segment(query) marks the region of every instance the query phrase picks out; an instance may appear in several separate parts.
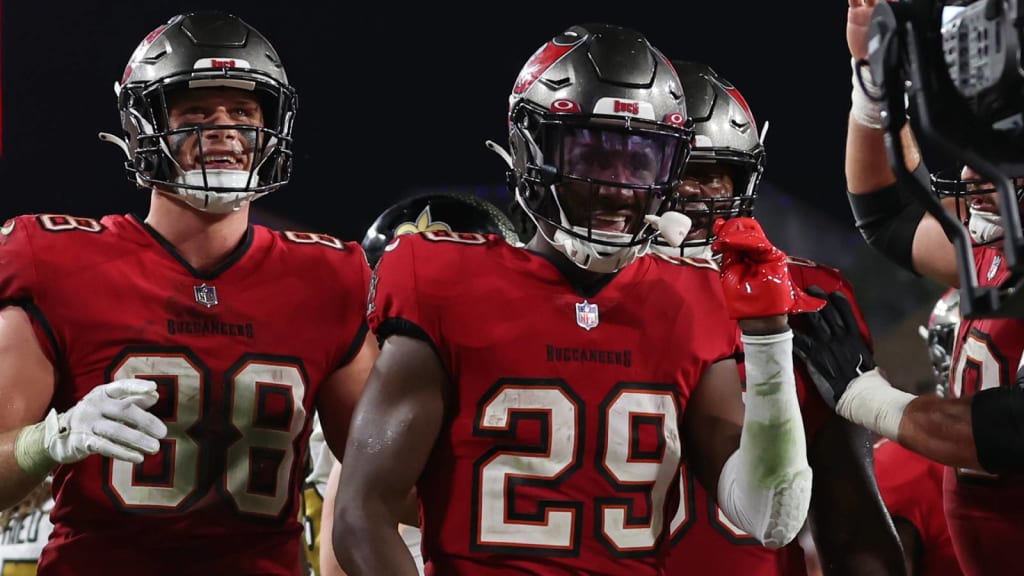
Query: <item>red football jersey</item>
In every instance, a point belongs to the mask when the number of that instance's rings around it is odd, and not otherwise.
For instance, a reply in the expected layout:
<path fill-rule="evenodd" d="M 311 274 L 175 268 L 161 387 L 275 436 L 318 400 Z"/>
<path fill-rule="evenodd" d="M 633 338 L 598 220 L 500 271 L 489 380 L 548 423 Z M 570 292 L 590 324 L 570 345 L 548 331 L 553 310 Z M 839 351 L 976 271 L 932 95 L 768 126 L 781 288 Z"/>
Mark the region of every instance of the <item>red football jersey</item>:
<path fill-rule="evenodd" d="M 806 573 L 803 550 L 795 540 L 779 551 L 765 548 L 753 537 L 733 525 L 718 508 L 713 497 L 694 479 L 683 472 L 684 492 L 690 495 L 691 511 L 677 511 L 673 525 L 673 545 L 669 554 L 667 575 L 712 574 L 754 576 L 801 576 Z M 821 288 L 827 293 L 842 291 L 850 300 L 865 338 L 870 338 L 865 320 L 854 298 L 851 286 L 838 270 L 803 259 L 791 257 L 788 262 L 790 275 L 794 284 L 803 289 L 813 285 Z M 823 401 L 802 363 L 796 362 L 795 380 L 804 423 L 806 441 L 810 444 L 821 427 L 833 412 Z"/>
<path fill-rule="evenodd" d="M 709 365 L 737 354 L 737 325 L 727 317 L 718 273 L 713 264 L 696 265 L 654 255 L 636 260 L 591 294 L 578 294 L 551 261 L 492 236 L 427 232 L 397 238 L 377 266 L 369 322 L 379 336 L 401 333 L 427 339 L 435 349 L 451 377 L 452 397 L 441 436 L 418 484 L 427 575 L 484 575 L 519 573 L 558 575 L 589 573 L 638 576 L 662 573 L 668 524 L 676 505 L 681 446 L 679 424 L 692 391 Z"/>
<path fill-rule="evenodd" d="M 998 477 L 976 470 L 947 468 L 944 477 L 944 502 L 948 526 L 958 558 L 965 574 L 972 575 L 1009 574 L 1019 570 L 1020 562 L 1016 549 L 1024 539 L 1024 477 L 1016 475 Z M 1024 348 L 1024 320 L 1005 318 L 965 319 L 961 322 L 954 350 L 950 379 L 951 396 L 967 397 L 983 389 L 1012 385 Z M 974 247 L 974 255 L 979 285 L 990 286 L 1002 283 L 1010 274 L 1001 250 L 994 247 Z"/>
<path fill-rule="evenodd" d="M 943 511 L 942 490 L 943 466 L 903 447 L 897 443 L 884 439 L 876 443 L 874 453 L 875 472 L 879 490 L 891 516 L 903 518 L 914 525 L 921 539 L 923 553 L 921 557 L 922 567 L 921 576 L 962 576 L 953 548 Z"/>
<path fill-rule="evenodd" d="M 364 309 L 370 272 L 359 246 L 322 235 L 274 231 L 253 225 L 232 258 L 212 274 L 196 274 L 155 231 L 133 217 L 112 216 L 99 220 L 40 214 L 20 217 L 0 228 L 0 299 L 20 304 L 31 314 L 40 342 L 59 373 L 52 405 L 59 411 L 67 410 L 97 385 L 135 376 L 158 381 L 160 400 L 151 410 L 169 426 L 161 451 L 138 466 L 97 456 L 55 470 L 54 533 L 41 558 L 39 575 L 237 574 L 297 575 L 301 542 L 297 508 L 312 408 L 321 382 L 357 352 L 366 332 Z"/>

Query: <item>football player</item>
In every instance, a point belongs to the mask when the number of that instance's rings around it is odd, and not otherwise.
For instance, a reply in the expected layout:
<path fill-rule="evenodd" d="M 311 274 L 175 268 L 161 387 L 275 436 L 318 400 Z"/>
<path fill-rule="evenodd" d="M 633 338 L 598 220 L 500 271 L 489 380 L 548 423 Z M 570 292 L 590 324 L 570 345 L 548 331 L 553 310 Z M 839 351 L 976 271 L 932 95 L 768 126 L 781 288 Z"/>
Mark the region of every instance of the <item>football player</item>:
<path fill-rule="evenodd" d="M 263 35 L 234 15 L 205 11 L 177 15 L 148 34 L 136 48 L 115 87 L 124 136 L 100 135 L 126 152 L 129 176 L 151 196 L 147 218 L 113 215 L 98 219 L 52 214 L 28 215 L 9 220 L 0 231 L 0 377 L 0 431 L 0 506 L 13 505 L 53 470 L 53 533 L 38 564 L 40 575 L 92 574 L 125 575 L 173 573 L 295 575 L 300 565 L 299 493 L 313 409 L 319 412 L 327 443 L 341 456 L 351 412 L 378 351 L 364 319 L 370 271 L 360 246 L 320 234 L 275 231 L 249 223 L 249 203 L 286 185 L 290 175 L 296 96 L 278 54 Z"/>
<path fill-rule="evenodd" d="M 808 448 L 808 460 L 814 472 L 811 517 L 816 546 L 826 574 L 900 574 L 901 554 L 898 540 L 871 476 L 870 439 L 866 431 L 839 417 L 821 400 L 805 370 L 800 367 L 795 374 Z M 695 130 L 694 146 L 679 190 L 683 200 L 680 208 L 694 223 L 681 247 L 676 248 L 655 239 L 655 250 L 687 258 L 712 258 L 713 221 L 752 215 L 758 187 L 765 165 L 765 147 L 750 108 L 738 89 L 705 64 L 673 60 L 686 96 L 687 111 Z M 669 556 L 668 574 L 707 573 L 758 575 L 802 573 L 804 552 L 796 540 L 781 550 L 766 549 L 753 537 L 738 529 L 719 509 L 702 486 L 684 466 L 681 479 L 686 496 L 672 526 L 675 542 Z M 812 285 L 845 292 L 853 302 L 852 287 L 838 270 L 804 259 L 791 257 L 786 261 L 792 281 L 803 289 Z M 868 330 L 860 311 L 856 310 L 859 328 L 867 338 Z"/>
<path fill-rule="evenodd" d="M 340 564 L 351 574 L 413 575 L 416 568 L 394 528 L 404 496 L 417 487 L 427 574 L 662 574 L 669 522 L 676 508 L 682 454 L 730 519 L 769 546 L 784 546 L 805 522 L 811 481 L 792 370 L 791 339 L 785 313 L 822 305 L 792 286 L 781 254 L 749 217 L 725 221 L 717 232 L 723 267 L 646 254 L 656 232 L 680 242 L 688 225 L 684 215 L 668 211 L 688 156 L 690 139 L 682 87 L 668 60 L 638 32 L 604 23 L 569 27 L 537 50 L 522 69 L 509 98 L 509 153 L 499 150 L 511 168 L 517 199 L 539 229 L 524 249 L 481 234 L 432 232 L 396 237 L 376 267 L 368 313 L 371 325 L 384 343 L 354 418 L 339 486 L 333 537 Z M 734 318 L 742 325 L 748 392 L 744 411 L 735 356 L 740 339 Z"/>

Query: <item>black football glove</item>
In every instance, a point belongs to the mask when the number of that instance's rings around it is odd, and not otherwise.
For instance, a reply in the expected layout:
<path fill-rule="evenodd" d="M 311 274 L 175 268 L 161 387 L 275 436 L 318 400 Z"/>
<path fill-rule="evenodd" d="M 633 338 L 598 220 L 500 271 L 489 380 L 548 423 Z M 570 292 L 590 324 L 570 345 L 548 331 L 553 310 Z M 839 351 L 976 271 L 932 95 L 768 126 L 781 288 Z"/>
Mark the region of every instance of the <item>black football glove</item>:
<path fill-rule="evenodd" d="M 834 409 L 839 399 L 845 391 L 850 381 L 875 367 L 872 353 L 861 332 L 851 304 L 844 294 L 838 291 L 826 295 L 819 286 L 809 286 L 806 293 L 826 300 L 827 304 L 821 311 L 797 315 L 793 324 L 794 338 L 793 345 L 796 356 L 804 362 L 812 379 L 825 402 Z"/>

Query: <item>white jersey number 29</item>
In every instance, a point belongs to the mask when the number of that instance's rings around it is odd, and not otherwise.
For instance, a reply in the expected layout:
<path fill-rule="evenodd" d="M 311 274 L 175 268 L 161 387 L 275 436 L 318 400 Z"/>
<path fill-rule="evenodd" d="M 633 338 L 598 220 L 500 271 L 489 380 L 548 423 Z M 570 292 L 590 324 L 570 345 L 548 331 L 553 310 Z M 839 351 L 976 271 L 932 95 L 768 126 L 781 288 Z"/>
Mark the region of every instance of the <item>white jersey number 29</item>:
<path fill-rule="evenodd" d="M 669 489 L 676 486 L 680 457 L 677 402 L 672 386 L 622 383 L 614 388 L 601 403 L 596 436 L 598 461 L 584 461 L 583 451 L 585 418 L 583 403 L 562 380 L 507 379 L 499 382 L 481 403 L 474 426 L 474 436 L 494 438 L 496 446 L 477 460 L 473 494 L 473 548 L 509 553 L 539 551 L 551 555 L 571 555 L 578 552 L 581 534 L 595 534 L 617 555 L 646 555 L 655 550 L 665 530 L 664 509 Z M 585 466 L 596 467 L 600 485 L 588 490 L 597 497 L 590 501 L 557 498 L 558 486 Z M 515 442 L 521 425 L 539 431 L 537 444 L 532 445 Z M 595 526 L 582 526 L 583 506 L 595 506 Z M 634 502 L 638 496 L 647 501 L 646 513 L 636 509 Z M 640 436 L 657 447 L 644 448 Z"/>

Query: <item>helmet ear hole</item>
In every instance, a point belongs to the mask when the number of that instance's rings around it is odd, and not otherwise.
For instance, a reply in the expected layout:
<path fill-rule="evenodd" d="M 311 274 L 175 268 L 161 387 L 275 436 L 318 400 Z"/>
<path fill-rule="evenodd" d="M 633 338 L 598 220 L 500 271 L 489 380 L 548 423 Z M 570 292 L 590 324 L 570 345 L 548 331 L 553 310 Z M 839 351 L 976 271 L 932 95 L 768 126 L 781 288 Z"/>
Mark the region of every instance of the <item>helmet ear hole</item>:
<path fill-rule="evenodd" d="M 510 119 L 512 124 L 522 129 L 528 129 L 530 125 L 529 114 L 528 114 L 525 106 L 516 106 L 512 111 L 511 117 Z"/>
<path fill-rule="evenodd" d="M 506 190 L 514 196 L 516 192 L 516 179 L 514 171 L 510 169 L 505 171 L 505 180 Z"/>
<path fill-rule="evenodd" d="M 139 155 L 137 154 L 134 159 L 134 166 L 136 171 L 148 174 L 152 172 L 155 167 L 152 162 L 147 156 Z"/>
<path fill-rule="evenodd" d="M 519 190 L 520 195 L 529 203 L 536 203 L 538 194 L 534 190 L 527 182 L 520 180 L 517 185 Z"/>

